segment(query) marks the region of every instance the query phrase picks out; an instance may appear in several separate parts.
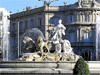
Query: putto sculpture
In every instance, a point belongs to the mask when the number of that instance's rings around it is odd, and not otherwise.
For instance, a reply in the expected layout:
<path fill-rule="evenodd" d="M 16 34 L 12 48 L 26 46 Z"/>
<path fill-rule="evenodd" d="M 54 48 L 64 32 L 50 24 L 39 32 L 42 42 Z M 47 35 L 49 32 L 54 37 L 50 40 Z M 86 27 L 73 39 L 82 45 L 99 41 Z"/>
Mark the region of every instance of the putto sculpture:
<path fill-rule="evenodd" d="M 50 50 L 48 46 L 48 42 L 45 42 L 45 39 L 42 37 L 44 37 L 42 33 L 37 29 L 33 30 L 35 29 L 31 29 L 34 31 L 38 30 L 36 31 L 38 32 L 33 32 L 33 35 L 31 32 L 32 35 L 31 36 L 28 34 L 26 37 L 25 34 L 24 35 L 23 44 L 26 45 L 27 45 L 26 48 L 26 50 L 30 50 L 30 49 L 32 50 L 31 53 L 24 53 L 22 57 L 21 56 L 20 61 L 76 61 L 78 60 L 80 56 L 79 56 L 75 54 L 74 53 L 72 49 L 73 49 L 71 46 L 70 42 L 69 41 L 65 39 L 63 41 L 62 36 L 66 34 L 65 33 L 66 27 L 62 24 L 62 20 L 59 20 L 59 24 L 55 27 L 54 26 L 53 32 L 53 36 L 51 40 L 52 41 L 52 45 L 54 45 L 54 53 L 50 53 Z M 32 36 L 36 35 L 38 36 L 35 36 L 36 38 L 33 37 L 32 39 Z"/>

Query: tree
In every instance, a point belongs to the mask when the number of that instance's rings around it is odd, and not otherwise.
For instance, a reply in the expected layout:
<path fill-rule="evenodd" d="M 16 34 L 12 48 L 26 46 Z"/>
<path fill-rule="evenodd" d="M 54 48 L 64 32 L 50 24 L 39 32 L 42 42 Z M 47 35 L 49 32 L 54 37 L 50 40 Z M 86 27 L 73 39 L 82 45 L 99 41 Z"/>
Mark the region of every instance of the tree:
<path fill-rule="evenodd" d="M 84 60 L 83 58 L 79 58 L 78 61 L 77 61 L 75 66 L 73 70 L 73 74 L 76 75 L 90 75 L 90 71 L 89 70 L 88 65 Z"/>

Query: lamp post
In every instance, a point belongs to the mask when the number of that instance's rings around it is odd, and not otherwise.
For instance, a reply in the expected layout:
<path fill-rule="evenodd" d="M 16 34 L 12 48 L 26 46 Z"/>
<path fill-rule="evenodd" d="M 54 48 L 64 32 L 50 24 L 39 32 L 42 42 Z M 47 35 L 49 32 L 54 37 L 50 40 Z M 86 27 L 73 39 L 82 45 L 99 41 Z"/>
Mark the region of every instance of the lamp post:
<path fill-rule="evenodd" d="M 48 28 L 49 26 L 49 8 L 50 4 L 56 1 L 60 1 L 58 0 L 48 0 L 50 1 L 43 0 L 39 0 L 37 1 L 41 1 L 45 4 L 43 5 L 47 5 L 48 7 Z M 49 29 L 48 30 L 49 32 Z M 49 36 L 48 35 L 48 37 L 49 37 Z"/>
<path fill-rule="evenodd" d="M 19 18 L 18 21 L 18 59 L 19 57 L 19 52 L 20 48 L 19 41 L 20 43 L 19 36 Z"/>
<path fill-rule="evenodd" d="M 41 1 L 45 3 L 46 2 L 48 6 L 53 2 L 58 1 L 60 0 L 49 0 L 48 2 L 45 0 L 39 0 L 37 1 Z"/>

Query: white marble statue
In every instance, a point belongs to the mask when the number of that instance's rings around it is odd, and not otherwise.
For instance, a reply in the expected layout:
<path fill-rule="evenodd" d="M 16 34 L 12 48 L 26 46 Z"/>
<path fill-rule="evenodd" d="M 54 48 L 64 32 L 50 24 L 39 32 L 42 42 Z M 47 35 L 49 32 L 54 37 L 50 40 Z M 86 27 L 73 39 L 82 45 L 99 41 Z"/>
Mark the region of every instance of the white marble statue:
<path fill-rule="evenodd" d="M 53 43 L 55 46 L 55 52 L 57 53 L 61 53 L 62 49 L 64 53 L 69 53 L 73 50 L 72 49 L 70 42 L 68 40 L 64 40 L 62 39 L 62 35 L 66 35 L 65 34 L 66 27 L 62 24 L 62 20 L 59 20 L 59 24 L 54 28 L 53 32 L 54 36 L 52 37 Z"/>
<path fill-rule="evenodd" d="M 63 40 L 63 44 L 62 47 L 63 45 L 62 49 L 63 47 L 63 52 L 66 53 L 71 53 L 73 48 L 71 46 L 70 42 L 67 40 Z"/>
<path fill-rule="evenodd" d="M 62 48 L 60 43 L 59 43 L 55 45 L 55 52 L 57 53 L 61 53 Z"/>
<path fill-rule="evenodd" d="M 56 38 L 56 41 L 62 41 L 62 35 L 66 35 L 65 34 L 66 27 L 62 24 L 62 20 L 59 20 L 59 25 L 58 23 L 57 27 L 55 27 L 53 32 L 54 34 L 53 38 L 51 39 L 55 40 Z"/>

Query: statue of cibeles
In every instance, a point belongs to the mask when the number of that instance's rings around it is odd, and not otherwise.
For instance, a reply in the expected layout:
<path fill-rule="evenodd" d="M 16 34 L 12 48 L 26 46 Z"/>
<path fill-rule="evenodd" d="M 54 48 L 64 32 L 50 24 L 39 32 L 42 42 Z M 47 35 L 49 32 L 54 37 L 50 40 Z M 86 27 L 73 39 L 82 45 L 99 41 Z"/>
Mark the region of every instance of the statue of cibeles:
<path fill-rule="evenodd" d="M 52 38 L 53 42 L 55 45 L 55 52 L 60 53 L 61 53 L 61 48 L 62 50 L 61 46 L 61 42 L 64 41 L 62 39 L 62 35 L 66 35 L 65 34 L 66 27 L 62 24 L 62 20 L 59 20 L 59 24 L 55 27 L 54 28 L 53 32 L 54 36 Z"/>
<path fill-rule="evenodd" d="M 31 53 L 27 53 L 23 54 L 22 58 L 20 58 L 21 61 L 25 60 L 26 61 L 71 61 L 78 60 L 79 56 L 75 55 L 73 51 L 72 52 L 73 47 L 72 49 L 70 42 L 69 41 L 65 39 L 63 41 L 62 36 L 66 34 L 65 33 L 66 27 L 62 24 L 62 20 L 59 20 L 59 24 L 55 27 L 54 28 L 53 34 L 54 32 L 54 34 L 52 38 L 51 45 L 53 41 L 53 45 L 55 46 L 55 50 L 54 48 L 55 52 L 54 53 L 50 52 L 49 48 L 48 47 L 48 42 L 44 41 L 42 36 L 40 36 L 40 35 L 36 37 L 33 35 L 34 36 L 36 40 L 35 40 L 31 37 L 25 36 L 23 40 L 23 42 L 26 46 L 27 44 L 26 49 L 28 50 L 32 49 L 33 52 Z"/>
<path fill-rule="evenodd" d="M 54 28 L 53 32 L 54 36 L 52 37 L 53 43 L 55 46 L 55 52 L 57 53 L 61 53 L 61 52 L 63 48 L 63 52 L 66 53 L 70 53 L 72 50 L 70 42 L 68 40 L 64 40 L 63 41 L 62 36 L 66 34 L 65 33 L 66 27 L 62 24 L 62 20 L 59 20 L 59 24 Z"/>
<path fill-rule="evenodd" d="M 53 40 L 60 41 L 61 43 L 62 39 L 62 35 L 66 35 L 65 34 L 66 27 L 62 24 L 62 20 L 60 18 L 59 23 L 56 28 L 55 26 L 53 31 L 54 35 L 52 38 Z"/>

